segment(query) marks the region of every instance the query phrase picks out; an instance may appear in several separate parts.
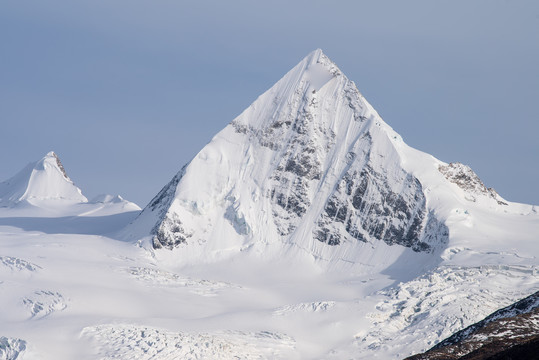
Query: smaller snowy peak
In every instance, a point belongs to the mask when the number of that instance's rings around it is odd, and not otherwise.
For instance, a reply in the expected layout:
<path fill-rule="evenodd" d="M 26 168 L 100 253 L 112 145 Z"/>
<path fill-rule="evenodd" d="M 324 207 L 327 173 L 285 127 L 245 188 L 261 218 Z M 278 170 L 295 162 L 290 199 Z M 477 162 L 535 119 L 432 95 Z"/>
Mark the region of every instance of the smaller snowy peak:
<path fill-rule="evenodd" d="M 101 194 L 93 198 L 88 202 L 93 203 L 119 203 L 125 201 L 120 195 Z"/>
<path fill-rule="evenodd" d="M 83 202 L 87 202 L 87 199 L 69 177 L 58 156 L 52 150 L 38 161 L 29 164 L 13 177 L 4 182 L 0 183 L 0 203 L 4 206 L 10 206 L 22 202 L 27 202 L 35 205 L 36 201 L 60 200 L 78 203 Z"/>
<path fill-rule="evenodd" d="M 486 196 L 496 201 L 500 205 L 508 205 L 493 188 L 487 188 L 474 171 L 469 166 L 456 162 L 445 165 L 441 165 L 438 169 L 446 178 L 446 179 L 460 187 L 466 194 L 465 199 L 474 202 L 476 201 L 476 196 Z"/>
<path fill-rule="evenodd" d="M 126 211 L 139 211 L 142 209 L 138 205 L 132 202 L 125 199 L 121 195 L 100 194 L 90 200 L 87 204 L 94 205 L 101 205 L 107 207 L 112 207 L 116 208 L 119 207 Z"/>

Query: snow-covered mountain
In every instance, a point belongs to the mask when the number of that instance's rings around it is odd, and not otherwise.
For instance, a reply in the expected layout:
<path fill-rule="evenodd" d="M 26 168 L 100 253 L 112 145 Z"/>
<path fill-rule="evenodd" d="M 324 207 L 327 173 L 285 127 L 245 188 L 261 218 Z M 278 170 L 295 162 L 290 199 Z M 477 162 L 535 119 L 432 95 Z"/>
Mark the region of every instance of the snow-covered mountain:
<path fill-rule="evenodd" d="M 324 261 L 357 262 L 357 254 L 380 243 L 409 247 L 415 251 L 430 252 L 447 242 L 448 230 L 428 203 L 424 186 L 405 163 L 407 159 L 401 138 L 385 123 L 359 92 L 354 84 L 319 49 L 310 54 L 217 135 L 150 203 L 136 222 L 146 224 L 147 231 L 153 235 L 153 248 L 198 247 L 198 252 L 206 257 L 249 250 L 267 254 L 272 246 L 280 256 L 298 249 Z"/>
<path fill-rule="evenodd" d="M 471 204 L 494 213 L 533 212 L 531 207 L 510 205 L 491 189 L 487 189 L 470 168 L 458 163 L 447 164 L 407 146 L 399 135 L 388 126 L 361 94 L 356 87 L 321 50 L 316 50 L 305 58 L 219 133 L 163 189 L 148 205 L 133 225 L 131 231 L 136 234 L 150 234 L 153 248 L 175 249 L 179 261 L 206 261 L 247 252 L 270 258 L 288 256 L 314 258 L 318 264 L 337 268 L 355 265 L 392 264 L 404 252 L 428 253 L 441 252 L 447 247 L 450 236 L 451 211 Z"/>
<path fill-rule="evenodd" d="M 83 195 L 81 191 L 68 176 L 58 156 L 52 150 L 38 161 L 29 164 L 13 177 L 1 183 L 0 184 L 0 204 L 4 206 L 12 206 L 24 202 L 32 204 L 44 201 L 60 201 L 76 203 L 87 202 L 87 198 Z"/>
<path fill-rule="evenodd" d="M 539 290 L 539 215 L 535 206 L 509 202 L 485 185 L 469 167 L 459 163 L 446 163 L 406 145 L 372 108 L 355 87 L 319 49 L 310 54 L 217 135 L 172 179 L 144 210 L 118 196 L 101 195 L 88 202 L 69 179 L 53 153 L 0 186 L 0 359 L 300 359 L 399 359 L 428 350 L 442 340 L 506 306 Z"/>
<path fill-rule="evenodd" d="M 118 195 L 114 196 L 105 194 L 99 195 L 90 201 L 84 196 L 80 188 L 75 185 L 68 175 L 58 156 L 55 152 L 51 151 L 38 161 L 30 163 L 10 179 L 0 183 L 0 207 L 2 214 L 9 216 L 21 215 L 26 216 L 54 216 L 103 215 L 140 210 L 139 206 L 124 199 Z"/>

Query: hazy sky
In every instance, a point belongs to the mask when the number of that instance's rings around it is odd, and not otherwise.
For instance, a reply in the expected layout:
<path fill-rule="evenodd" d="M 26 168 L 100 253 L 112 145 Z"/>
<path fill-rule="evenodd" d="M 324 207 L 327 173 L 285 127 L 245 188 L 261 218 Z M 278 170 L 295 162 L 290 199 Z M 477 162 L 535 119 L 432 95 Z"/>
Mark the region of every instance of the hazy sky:
<path fill-rule="evenodd" d="M 539 0 L 387 1 L 134 1 L 67 1 L 3 1 L 0 6 L 0 180 L 7 180 L 29 162 L 39 159 L 52 149 L 58 153 L 69 175 L 89 198 L 101 193 L 119 194 L 143 207 L 213 136 L 313 49 L 320 48 L 354 81 L 367 99 L 408 144 L 447 162 L 457 161 L 470 165 L 486 183 L 508 200 L 539 204 Z"/>

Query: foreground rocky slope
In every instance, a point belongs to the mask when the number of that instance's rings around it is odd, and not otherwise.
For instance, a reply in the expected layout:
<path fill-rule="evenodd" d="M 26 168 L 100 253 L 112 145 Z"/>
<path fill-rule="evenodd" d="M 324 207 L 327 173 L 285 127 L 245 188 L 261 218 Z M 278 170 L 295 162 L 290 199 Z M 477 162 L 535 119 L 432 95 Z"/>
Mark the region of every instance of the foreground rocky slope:
<path fill-rule="evenodd" d="M 539 291 L 528 297 L 493 313 L 480 322 L 473 324 L 442 341 L 427 352 L 407 358 L 408 360 L 469 359 L 539 359 Z"/>

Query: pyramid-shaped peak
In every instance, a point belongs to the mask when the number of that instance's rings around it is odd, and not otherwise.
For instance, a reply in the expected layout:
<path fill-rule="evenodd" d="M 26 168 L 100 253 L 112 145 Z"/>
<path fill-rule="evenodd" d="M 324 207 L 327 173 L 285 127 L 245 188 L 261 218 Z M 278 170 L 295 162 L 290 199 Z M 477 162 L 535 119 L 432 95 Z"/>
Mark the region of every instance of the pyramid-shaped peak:
<path fill-rule="evenodd" d="M 289 244 L 321 258 L 342 261 L 342 254 L 360 253 L 364 245 L 377 242 L 408 247 L 416 251 L 430 251 L 445 240 L 447 232 L 427 207 L 426 197 L 420 181 L 403 166 L 402 140 L 380 117 L 360 93 L 356 87 L 321 50 L 317 49 L 309 54 L 219 133 L 163 189 L 144 210 L 131 228 L 152 235 L 153 248 L 170 248 L 189 246 L 205 256 L 223 256 L 236 250 L 241 253 L 243 246 L 264 253 L 266 244 L 277 244 L 278 251 L 286 252 Z M 340 251 L 333 247 L 343 244 Z"/>
<path fill-rule="evenodd" d="M 38 161 L 29 164 L 13 177 L 0 184 L 0 202 L 10 204 L 14 204 L 24 201 L 35 203 L 35 201 L 48 200 L 66 200 L 72 202 L 87 202 L 87 199 L 69 177 L 66 172 L 64 167 L 55 152 L 51 151 Z"/>

